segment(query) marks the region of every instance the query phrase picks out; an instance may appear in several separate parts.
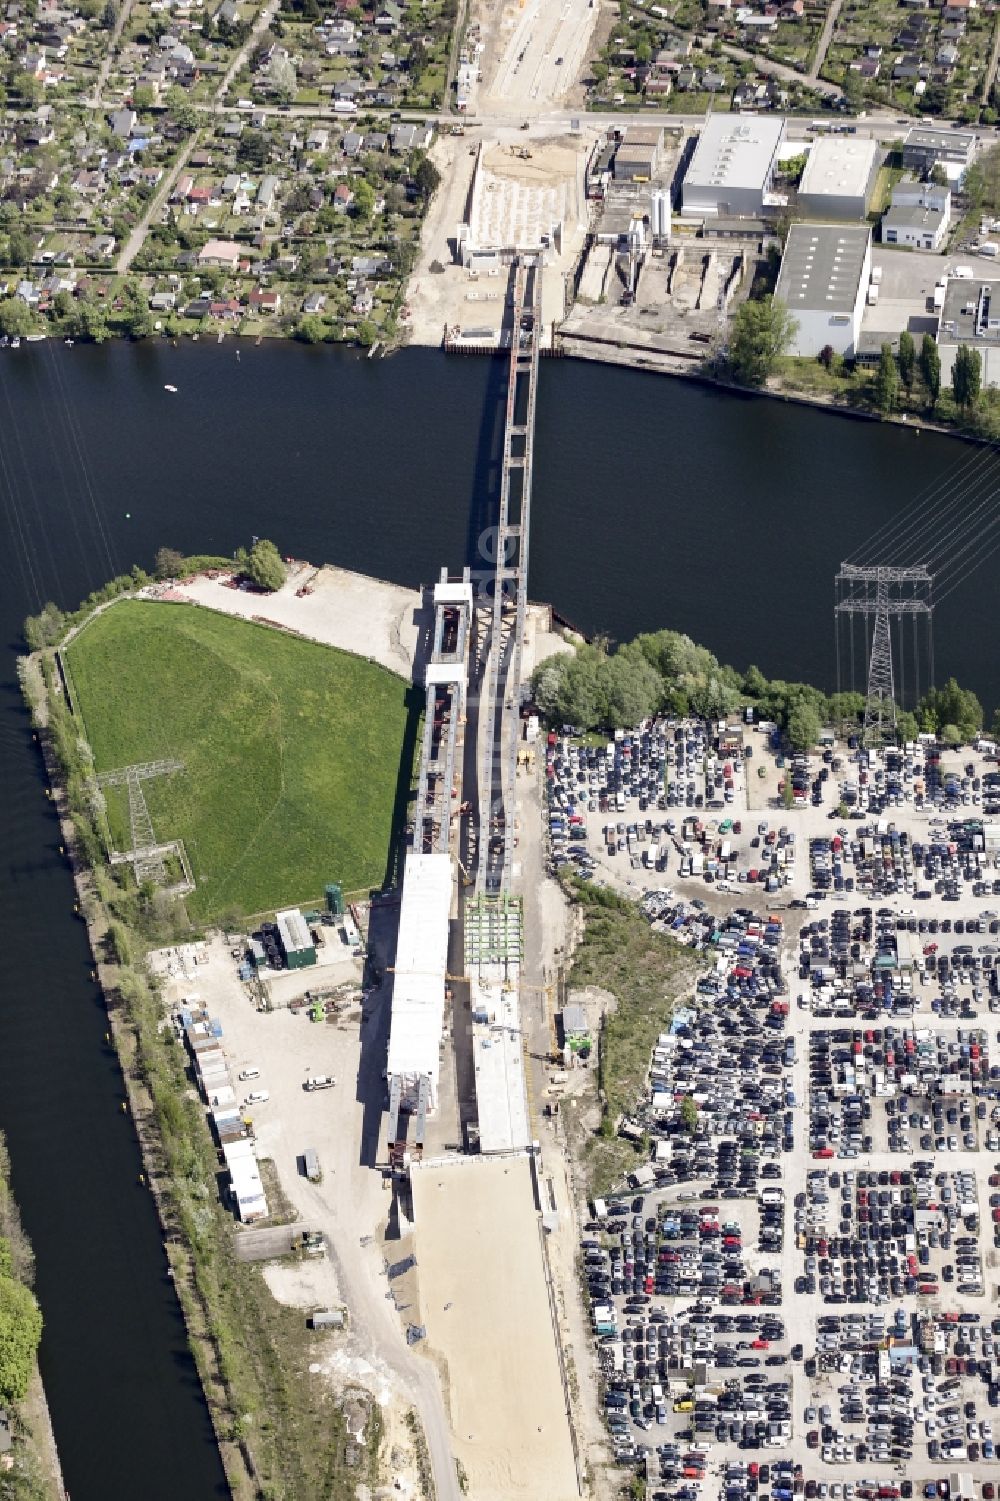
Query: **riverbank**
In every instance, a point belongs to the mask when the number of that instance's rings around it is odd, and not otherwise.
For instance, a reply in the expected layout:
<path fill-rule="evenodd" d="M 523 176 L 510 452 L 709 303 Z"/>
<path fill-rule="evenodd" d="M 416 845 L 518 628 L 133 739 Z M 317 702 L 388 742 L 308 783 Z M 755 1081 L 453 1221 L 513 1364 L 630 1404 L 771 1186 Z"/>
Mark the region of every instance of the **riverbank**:
<path fill-rule="evenodd" d="M 22 691 L 29 706 L 75 887 L 93 962 L 92 979 L 102 994 L 108 1022 L 106 1041 L 117 1057 L 123 1086 L 122 1112 L 131 1116 L 144 1163 L 137 1190 L 152 1195 L 172 1283 L 179 1301 L 230 1492 L 236 1501 L 250 1501 L 265 1492 L 284 1501 L 317 1491 L 341 1471 L 346 1430 L 344 1416 L 308 1377 L 308 1335 L 301 1316 L 272 1299 L 259 1266 L 240 1264 L 234 1252 L 235 1225 L 218 1197 L 218 1163 L 201 1106 L 191 1096 L 182 1052 L 162 1026 L 161 1006 L 145 970 L 143 937 L 128 930 L 109 905 L 109 878 L 79 799 L 80 781 L 61 755 L 67 727 L 74 727 L 49 655 L 38 653 L 19 661 Z M 372 1447 L 358 1478 L 374 1478 L 380 1443 L 378 1424 L 370 1426 Z"/>
<path fill-rule="evenodd" d="M 3 1425 L 0 1434 L 0 1491 L 10 1501 L 64 1501 L 66 1493 L 46 1396 L 34 1349 L 41 1331 L 41 1315 L 33 1292 L 34 1257 L 10 1183 L 10 1161 L 5 1139 L 0 1132 L 0 1279 L 3 1283 L 5 1326 L 11 1337 L 4 1345 L 3 1389 L 0 1404 Z"/>

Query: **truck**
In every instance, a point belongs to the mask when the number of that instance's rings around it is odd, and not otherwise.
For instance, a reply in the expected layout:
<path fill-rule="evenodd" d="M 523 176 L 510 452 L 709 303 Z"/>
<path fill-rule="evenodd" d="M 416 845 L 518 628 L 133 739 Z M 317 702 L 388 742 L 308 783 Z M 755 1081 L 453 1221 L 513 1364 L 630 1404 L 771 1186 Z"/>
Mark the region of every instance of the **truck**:
<path fill-rule="evenodd" d="M 320 1182 L 322 1177 L 318 1153 L 314 1148 L 306 1148 L 303 1154 L 304 1175 L 312 1182 Z"/>
<path fill-rule="evenodd" d="M 308 1092 L 334 1087 L 336 1083 L 335 1077 L 323 1075 L 309 1077 L 305 1080 L 303 1086 L 304 1090 Z"/>
<path fill-rule="evenodd" d="M 656 867 L 659 856 L 659 843 L 653 842 L 644 850 L 644 863 L 647 868 L 652 869 Z"/>

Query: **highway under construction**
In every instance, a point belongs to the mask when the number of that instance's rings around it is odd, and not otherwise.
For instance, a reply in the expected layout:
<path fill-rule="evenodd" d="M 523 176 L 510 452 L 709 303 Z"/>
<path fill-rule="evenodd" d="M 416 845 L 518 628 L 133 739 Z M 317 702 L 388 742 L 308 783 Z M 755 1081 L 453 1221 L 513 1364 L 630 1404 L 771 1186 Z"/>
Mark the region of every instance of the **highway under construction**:
<path fill-rule="evenodd" d="M 427 1120 L 438 1108 L 441 1065 L 456 989 L 468 1003 L 471 1024 L 461 1034 L 472 1053 L 476 1120 L 470 1123 L 466 1145 L 484 1153 L 525 1149 L 530 1143 L 519 999 L 523 941 L 522 904 L 513 888 L 518 831 L 517 782 L 523 654 L 526 621 L 533 441 L 539 356 L 542 269 L 540 258 L 520 257 L 511 269 L 510 344 L 498 506 L 474 565 L 455 577 L 444 570 L 428 596 L 432 617 L 424 676 L 425 714 L 410 845 L 405 861 L 394 977 L 387 1072 L 389 1092 L 388 1150 L 393 1169 L 402 1172 L 423 1154 Z M 461 954 L 462 974 L 449 971 L 448 954 Z"/>

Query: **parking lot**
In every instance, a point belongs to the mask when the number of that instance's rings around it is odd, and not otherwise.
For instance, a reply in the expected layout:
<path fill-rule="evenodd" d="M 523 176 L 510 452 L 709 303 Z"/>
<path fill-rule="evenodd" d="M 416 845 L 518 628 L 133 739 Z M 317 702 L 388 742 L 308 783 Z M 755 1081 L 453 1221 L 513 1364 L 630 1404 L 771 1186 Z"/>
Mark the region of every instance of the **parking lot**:
<path fill-rule="evenodd" d="M 1000 1403 L 999 1322 L 992 1319 L 1000 1229 L 1000 975 L 1000 847 L 990 820 L 1000 812 L 1000 775 L 990 749 L 946 751 L 926 743 L 880 757 L 837 743 L 809 757 L 782 756 L 766 730 L 728 726 L 720 734 L 662 720 L 594 747 L 557 736 L 548 743 L 549 859 L 637 897 L 651 924 L 703 955 L 706 969 L 688 1003 L 668 1019 L 651 1059 L 647 1094 L 620 1129 L 651 1146 L 647 1164 L 594 1212 L 580 1250 L 603 1375 L 608 1425 L 620 1464 L 649 1472 L 652 1494 L 690 1501 L 827 1495 L 835 1501 L 910 1494 L 989 1496 L 997 1481 L 993 1409 Z"/>

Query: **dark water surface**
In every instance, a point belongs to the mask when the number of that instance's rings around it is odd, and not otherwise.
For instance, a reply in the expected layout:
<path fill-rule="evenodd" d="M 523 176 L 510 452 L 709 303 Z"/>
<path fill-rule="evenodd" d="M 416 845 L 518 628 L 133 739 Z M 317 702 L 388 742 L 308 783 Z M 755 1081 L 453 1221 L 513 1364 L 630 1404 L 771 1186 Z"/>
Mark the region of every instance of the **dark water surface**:
<path fill-rule="evenodd" d="M 271 535 L 285 551 L 415 585 L 463 562 L 485 515 L 494 477 L 504 364 L 415 352 L 381 362 L 292 347 L 168 346 L 35 347 L 0 354 L 0 934 L 6 964 L 0 1003 L 0 1123 L 11 1143 L 15 1189 L 38 1257 L 37 1289 L 47 1318 L 41 1364 L 72 1501 L 222 1495 L 222 1474 L 147 1195 L 137 1185 L 140 1163 L 115 1062 L 103 1045 L 105 1018 L 91 983 L 84 931 L 72 918 L 73 891 L 13 674 L 21 619 L 48 597 L 69 606 L 134 560 L 148 566 L 158 545 L 227 554 L 254 534 Z M 834 686 L 833 576 L 839 561 L 931 484 L 968 463 L 969 451 L 953 442 L 831 417 L 776 403 L 734 398 L 655 376 L 556 361 L 543 364 L 538 397 L 530 590 L 583 628 L 621 638 L 666 624 L 684 630 L 735 664 Z M 988 573 L 947 599 L 936 618 L 938 680 L 952 671 L 992 707 L 1000 701 L 1000 664 L 994 651 Z"/>

